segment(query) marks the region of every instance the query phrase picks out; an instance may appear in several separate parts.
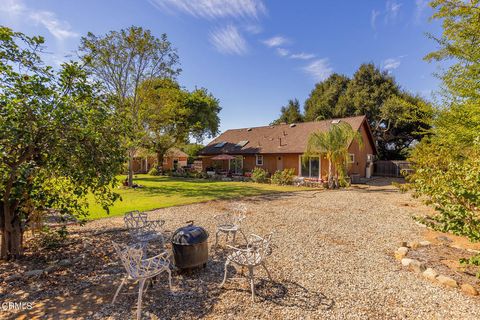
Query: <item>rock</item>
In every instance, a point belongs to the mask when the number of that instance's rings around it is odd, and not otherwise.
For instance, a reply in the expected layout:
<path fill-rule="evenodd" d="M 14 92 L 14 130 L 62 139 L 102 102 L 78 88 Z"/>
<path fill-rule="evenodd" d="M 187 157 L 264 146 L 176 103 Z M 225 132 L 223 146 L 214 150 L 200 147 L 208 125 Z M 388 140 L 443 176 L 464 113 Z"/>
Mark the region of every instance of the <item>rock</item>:
<path fill-rule="evenodd" d="M 414 261 L 413 259 L 405 258 L 404 258 L 401 260 L 402 266 L 408 267 L 406 266 L 409 266 L 412 261 Z"/>
<path fill-rule="evenodd" d="M 426 241 L 421 241 L 419 242 L 420 246 L 425 247 L 425 246 L 429 246 L 431 244 L 430 242 L 425 240 Z"/>
<path fill-rule="evenodd" d="M 65 267 L 67 267 L 71 265 L 72 263 L 70 259 L 62 259 L 64 260 L 60 260 L 58 263 L 58 266 Z"/>
<path fill-rule="evenodd" d="M 417 221 L 416 223 L 415 221 L 416 224 L 422 227 L 426 227 L 426 225 Z"/>
<path fill-rule="evenodd" d="M 438 274 L 435 270 L 431 268 L 427 268 L 422 274 L 425 278 L 429 280 L 434 281 Z"/>
<path fill-rule="evenodd" d="M 407 247 L 408 243 L 406 241 L 402 241 L 401 243 L 401 247 Z"/>
<path fill-rule="evenodd" d="M 449 287 L 455 288 L 459 286 L 458 285 L 457 282 L 453 279 L 449 277 L 442 275 L 440 275 L 436 277 L 436 279 L 439 283 Z"/>
<path fill-rule="evenodd" d="M 439 236 L 438 235 L 437 240 L 445 242 L 452 242 L 452 240 L 446 236 Z"/>
<path fill-rule="evenodd" d="M 49 266 L 44 270 L 46 274 L 50 273 L 55 272 L 53 271 L 57 270 L 58 267 L 55 265 L 51 265 Z"/>
<path fill-rule="evenodd" d="M 461 290 L 465 293 L 469 295 L 475 296 L 478 295 L 478 292 L 476 288 L 471 285 L 467 283 L 465 283 L 461 285 Z"/>
<path fill-rule="evenodd" d="M 401 260 L 402 259 L 406 256 L 408 252 L 408 248 L 406 247 L 399 247 L 395 252 L 395 257 L 397 260 Z"/>
<path fill-rule="evenodd" d="M 3 281 L 7 282 L 11 282 L 16 281 L 22 278 L 21 277 L 19 274 L 14 274 L 10 276 L 4 279 L 6 280 Z"/>
<path fill-rule="evenodd" d="M 45 271 L 41 269 L 37 269 L 35 270 L 31 270 L 24 273 L 24 276 L 27 277 L 39 276 L 43 274 L 44 272 Z"/>
<path fill-rule="evenodd" d="M 82 256 L 79 256 L 73 259 L 73 264 L 75 264 L 81 261 L 83 258 Z"/>
<path fill-rule="evenodd" d="M 480 253 L 480 251 L 478 250 L 466 248 L 468 249 L 465 249 L 469 252 L 476 253 L 476 254 Z"/>
<path fill-rule="evenodd" d="M 458 245 L 456 245 L 454 244 L 449 247 L 454 248 L 461 250 L 464 250 L 464 248 Z"/>
<path fill-rule="evenodd" d="M 422 273 L 425 269 L 425 264 L 417 260 L 412 260 L 408 266 L 411 271 L 413 271 L 417 273 Z"/>
<path fill-rule="evenodd" d="M 417 241 L 413 241 L 408 243 L 408 247 L 412 248 L 413 249 L 417 249 L 420 245 L 421 244 Z"/>

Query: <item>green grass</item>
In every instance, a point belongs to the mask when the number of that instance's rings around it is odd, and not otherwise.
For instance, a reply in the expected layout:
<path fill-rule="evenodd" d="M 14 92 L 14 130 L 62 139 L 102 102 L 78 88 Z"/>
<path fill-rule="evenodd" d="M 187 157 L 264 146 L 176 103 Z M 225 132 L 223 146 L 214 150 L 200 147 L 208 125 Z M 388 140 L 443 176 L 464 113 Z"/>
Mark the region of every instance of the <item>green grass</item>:
<path fill-rule="evenodd" d="M 267 184 L 259 184 L 248 182 L 230 182 L 190 179 L 152 176 L 146 175 L 137 175 L 134 180 L 138 184 L 143 186 L 143 188 L 129 189 L 121 187 L 115 191 L 121 195 L 122 201 L 118 200 L 110 209 L 110 214 L 107 214 L 94 200 L 92 196 L 89 200 L 90 204 L 90 214 L 88 218 L 92 220 L 102 218 L 109 216 L 117 216 L 133 210 L 145 211 L 160 208 L 189 204 L 219 199 L 230 199 L 248 196 L 252 196 L 270 193 L 299 191 L 305 189 L 292 186 L 279 186 Z"/>

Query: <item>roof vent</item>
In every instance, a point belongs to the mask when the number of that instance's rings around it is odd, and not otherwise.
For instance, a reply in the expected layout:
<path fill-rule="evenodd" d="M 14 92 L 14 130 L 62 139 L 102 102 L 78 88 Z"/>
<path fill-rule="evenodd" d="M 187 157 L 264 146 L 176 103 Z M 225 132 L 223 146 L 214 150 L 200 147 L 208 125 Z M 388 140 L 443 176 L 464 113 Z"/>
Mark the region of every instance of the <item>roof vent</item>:
<path fill-rule="evenodd" d="M 221 148 L 227 143 L 225 142 L 219 142 L 221 143 L 218 143 L 213 147 L 217 148 Z"/>
<path fill-rule="evenodd" d="M 336 119 L 331 121 L 332 124 L 336 124 L 340 123 L 341 120 L 340 119 Z"/>
<path fill-rule="evenodd" d="M 248 128 L 247 131 L 252 131 L 252 128 Z"/>
<path fill-rule="evenodd" d="M 296 123 L 291 123 L 293 124 L 290 124 L 291 129 L 292 128 L 296 126 Z"/>

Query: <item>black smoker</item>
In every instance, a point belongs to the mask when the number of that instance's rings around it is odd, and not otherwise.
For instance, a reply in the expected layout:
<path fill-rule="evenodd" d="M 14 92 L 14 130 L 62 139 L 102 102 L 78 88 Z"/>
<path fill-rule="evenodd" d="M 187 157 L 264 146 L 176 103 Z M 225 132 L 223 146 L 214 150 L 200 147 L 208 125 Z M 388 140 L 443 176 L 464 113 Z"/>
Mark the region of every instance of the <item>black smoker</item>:
<path fill-rule="evenodd" d="M 208 245 L 207 241 L 209 236 L 206 230 L 201 227 L 193 225 L 193 221 L 188 221 L 189 225 L 180 228 L 176 230 L 172 237 L 172 246 L 176 268 L 185 269 L 201 266 L 205 267 L 208 260 Z"/>

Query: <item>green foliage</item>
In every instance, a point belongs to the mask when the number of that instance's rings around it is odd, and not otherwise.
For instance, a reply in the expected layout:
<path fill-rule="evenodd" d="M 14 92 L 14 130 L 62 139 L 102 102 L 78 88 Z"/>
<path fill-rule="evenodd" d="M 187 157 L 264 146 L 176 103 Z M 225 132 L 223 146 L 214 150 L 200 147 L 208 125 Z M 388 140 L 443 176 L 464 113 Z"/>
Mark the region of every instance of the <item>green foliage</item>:
<path fill-rule="evenodd" d="M 111 191 L 116 182 L 115 176 L 121 169 L 125 152 L 118 138 L 121 133 L 121 127 L 117 122 L 117 115 L 111 108 L 111 99 L 103 94 L 97 84 L 88 79 L 88 73 L 77 63 L 64 63 L 58 72 L 43 64 L 39 54 L 43 41 L 41 37 L 29 37 L 0 26 L 0 193 L 4 196 L 0 200 L 0 229 L 2 233 L 2 243 L 1 258 L 18 257 L 22 252 L 22 231 L 32 212 L 44 212 L 48 209 L 54 209 L 63 215 L 83 216 L 87 214 L 85 197 L 91 193 L 106 209 L 119 196 Z"/>
<path fill-rule="evenodd" d="M 294 100 L 289 100 L 287 106 L 283 106 L 281 109 L 281 113 L 280 117 L 276 120 L 271 123 L 273 124 L 278 124 L 285 123 L 289 124 L 294 123 L 303 122 L 303 117 L 300 110 L 300 105 L 298 100 L 296 99 L 292 99 Z"/>
<path fill-rule="evenodd" d="M 438 212 L 433 218 L 433 225 L 436 229 L 466 236 L 475 241 L 480 241 L 480 83 L 480 51 L 478 50 L 480 38 L 480 14 L 479 1 L 437 0 L 430 4 L 437 11 L 432 18 L 442 20 L 443 32 L 441 39 L 430 35 L 439 45 L 439 50 L 426 56 L 426 60 L 440 60 L 449 59 L 453 60 L 451 65 L 441 76 L 443 83 L 443 107 L 428 134 L 428 138 L 424 139 L 415 149 L 410 158 L 414 163 L 415 172 L 408 177 L 409 187 L 415 191 L 415 195 L 424 197 Z"/>
<path fill-rule="evenodd" d="M 476 254 L 478 255 L 475 255 L 470 258 L 464 258 L 460 259 L 460 263 L 463 265 L 470 266 L 475 266 L 480 267 L 480 254 Z M 480 279 L 480 270 L 478 270 L 476 275 L 478 279 L 479 277 Z"/>
<path fill-rule="evenodd" d="M 155 167 L 153 167 L 149 170 L 148 174 L 152 176 L 158 176 L 160 174 L 159 170 Z"/>
<path fill-rule="evenodd" d="M 337 107 L 339 99 L 344 95 L 350 80 L 347 76 L 334 73 L 327 78 L 327 79 L 316 84 L 314 88 L 305 102 L 305 121 L 314 121 L 327 119 L 331 119 L 337 117 L 342 117 L 345 113 L 338 109 Z"/>
<path fill-rule="evenodd" d="M 362 148 L 363 144 L 362 138 L 359 132 L 353 130 L 350 124 L 341 121 L 339 124 L 332 124 L 329 130 L 325 132 L 315 132 L 310 135 L 304 157 L 305 160 L 312 156 L 325 156 L 327 159 L 329 164 L 328 173 L 328 187 L 333 188 L 339 185 L 339 178 L 344 185 L 347 169 L 347 165 L 349 157 L 348 147 L 353 140 L 357 141 Z M 335 168 L 335 176 L 334 174 L 333 165 Z"/>
<path fill-rule="evenodd" d="M 37 240 L 37 244 L 40 249 L 56 249 L 61 247 L 65 244 L 68 235 L 68 231 L 66 227 L 62 226 L 61 228 L 56 229 L 56 230 L 48 227 L 44 227 L 38 235 L 36 235 Z"/>
<path fill-rule="evenodd" d="M 404 159 L 408 154 L 412 145 L 422 139 L 425 133 L 430 127 L 432 118 L 434 114 L 434 110 L 430 104 L 421 98 L 401 90 L 399 85 L 395 81 L 387 72 L 383 72 L 370 63 L 361 65 L 351 79 L 343 75 L 333 74 L 324 81 L 317 83 L 305 102 L 305 121 L 314 121 L 360 115 L 367 115 L 376 143 L 380 158 L 391 159 Z"/>
<path fill-rule="evenodd" d="M 252 170 L 252 173 L 251 178 L 253 182 L 260 183 L 266 183 L 268 179 L 268 172 L 262 168 L 256 167 Z"/>
<path fill-rule="evenodd" d="M 133 169 L 131 165 L 136 148 L 140 147 L 142 142 L 148 135 L 143 124 L 141 116 L 146 114 L 141 112 L 139 93 L 140 84 L 147 79 L 156 77 L 161 78 L 175 78 L 182 70 L 178 68 L 179 58 L 176 50 L 168 40 L 167 35 L 163 34 L 158 38 L 153 35 L 150 30 L 145 30 L 140 27 L 133 26 L 119 31 L 111 31 L 104 35 L 100 36 L 90 33 L 81 39 L 81 44 L 79 49 L 82 54 L 81 58 L 88 70 L 102 83 L 104 91 L 111 95 L 117 112 L 122 120 L 123 134 L 119 137 L 128 148 L 129 161 L 128 180 L 128 185 L 132 187 L 133 179 Z"/>
<path fill-rule="evenodd" d="M 293 183 L 294 175 L 295 173 L 293 168 L 283 169 L 282 171 L 278 170 L 271 176 L 271 182 L 272 184 L 281 185 L 292 185 Z"/>
<path fill-rule="evenodd" d="M 157 153 L 158 163 L 162 163 L 164 154 L 172 147 L 178 144 L 186 144 L 191 136 L 199 141 L 206 137 L 212 137 L 218 133 L 219 119 L 218 114 L 221 110 L 218 99 L 217 99 L 205 89 L 196 89 L 191 92 L 181 88 L 174 80 L 169 79 L 151 78 L 141 83 L 139 90 L 139 96 L 141 111 L 141 117 L 142 127 L 146 128 L 142 144 Z"/>
<path fill-rule="evenodd" d="M 182 147 L 181 146 L 181 150 L 188 154 L 188 163 L 193 163 L 196 158 L 197 158 L 198 154 L 204 147 L 204 145 L 200 144 L 193 143 L 191 144 L 187 144 Z"/>

